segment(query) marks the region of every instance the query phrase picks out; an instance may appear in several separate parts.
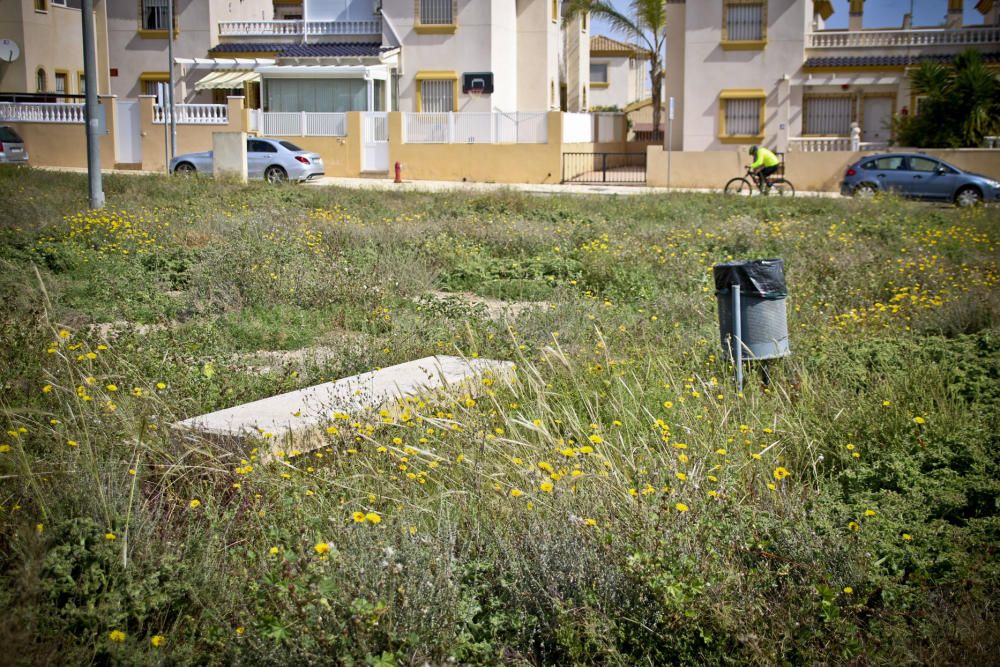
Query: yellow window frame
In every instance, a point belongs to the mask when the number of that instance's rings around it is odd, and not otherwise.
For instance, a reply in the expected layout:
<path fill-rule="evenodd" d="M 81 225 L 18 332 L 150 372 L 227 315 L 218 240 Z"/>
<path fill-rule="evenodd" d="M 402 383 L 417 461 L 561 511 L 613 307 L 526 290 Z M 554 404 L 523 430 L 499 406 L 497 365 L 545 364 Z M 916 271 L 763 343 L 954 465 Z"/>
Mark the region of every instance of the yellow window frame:
<path fill-rule="evenodd" d="M 768 0 L 722 0 L 723 4 L 722 13 L 722 33 L 721 47 L 725 50 L 763 50 L 767 45 L 768 11 Z M 761 27 L 762 38 L 758 40 L 729 40 L 728 35 L 728 21 L 729 7 L 737 5 L 758 5 L 762 6 Z"/>
<path fill-rule="evenodd" d="M 449 24 L 425 24 L 421 22 L 421 0 L 414 0 L 414 31 L 419 34 L 454 34 L 457 30 L 458 25 L 457 21 L 458 9 L 458 4 L 457 0 L 452 0 L 452 22 Z"/>
<path fill-rule="evenodd" d="M 762 143 L 765 136 L 766 114 L 766 92 L 762 89 L 730 89 L 721 91 L 719 99 L 719 141 L 726 144 L 743 144 Z M 726 126 L 726 113 L 728 100 L 747 100 L 750 99 L 759 101 L 759 130 L 757 134 L 751 135 L 733 135 L 728 133 Z"/>
<path fill-rule="evenodd" d="M 459 99 L 459 76 L 457 71 L 433 70 L 426 70 L 422 71 L 418 71 L 415 76 L 416 84 L 416 112 L 423 112 L 423 106 L 422 85 L 423 81 L 434 80 L 452 81 L 453 85 L 453 107 L 452 111 L 457 112 Z"/>
<path fill-rule="evenodd" d="M 137 18 L 138 26 L 137 33 L 141 39 L 168 39 L 168 29 L 148 29 L 144 28 L 143 19 L 143 0 L 137 0 Z M 175 0 L 167 0 L 173 4 L 173 35 L 175 39 L 179 34 L 179 18 Z"/>

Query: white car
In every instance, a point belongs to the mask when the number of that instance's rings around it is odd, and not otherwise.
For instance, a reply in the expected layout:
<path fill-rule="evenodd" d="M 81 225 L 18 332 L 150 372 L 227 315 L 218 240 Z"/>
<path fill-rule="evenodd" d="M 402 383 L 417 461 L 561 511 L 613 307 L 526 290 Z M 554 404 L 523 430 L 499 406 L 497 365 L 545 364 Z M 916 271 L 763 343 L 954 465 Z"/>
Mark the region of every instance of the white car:
<path fill-rule="evenodd" d="M 295 181 L 300 182 L 322 177 L 324 173 L 323 161 L 319 154 L 306 151 L 288 141 L 258 137 L 252 137 L 247 139 L 247 170 L 249 178 L 261 178 L 271 182 Z M 213 151 L 177 155 L 170 161 L 170 173 L 183 175 L 211 174 L 213 170 Z"/>

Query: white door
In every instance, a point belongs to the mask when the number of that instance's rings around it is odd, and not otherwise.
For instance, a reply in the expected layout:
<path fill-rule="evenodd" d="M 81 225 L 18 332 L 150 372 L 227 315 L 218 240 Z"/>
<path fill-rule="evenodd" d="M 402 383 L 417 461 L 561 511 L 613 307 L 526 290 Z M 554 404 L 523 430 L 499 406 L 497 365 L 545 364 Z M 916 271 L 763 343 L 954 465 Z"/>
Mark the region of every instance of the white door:
<path fill-rule="evenodd" d="M 116 105 L 117 118 L 115 143 L 116 149 L 116 162 L 126 164 L 140 164 L 142 160 L 142 151 L 140 113 L 139 102 L 130 100 L 117 100 Z"/>
<path fill-rule="evenodd" d="M 367 112 L 362 115 L 362 132 L 363 136 L 362 155 L 362 171 L 371 172 L 387 172 L 389 167 L 388 160 L 389 153 L 388 134 L 388 113 L 382 112 Z"/>
<path fill-rule="evenodd" d="M 888 143 L 891 135 L 891 125 L 893 102 L 892 98 L 886 97 L 864 97 L 863 102 L 862 142 L 879 142 Z"/>

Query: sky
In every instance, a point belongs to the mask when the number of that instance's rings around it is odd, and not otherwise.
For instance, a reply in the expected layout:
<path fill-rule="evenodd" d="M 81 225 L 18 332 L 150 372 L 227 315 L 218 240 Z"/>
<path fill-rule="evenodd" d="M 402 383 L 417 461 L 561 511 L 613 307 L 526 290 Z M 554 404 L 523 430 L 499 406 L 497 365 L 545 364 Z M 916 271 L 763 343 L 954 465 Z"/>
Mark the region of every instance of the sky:
<path fill-rule="evenodd" d="M 947 10 L 947 0 L 868 0 L 865 4 L 865 28 L 901 27 L 903 15 L 913 7 L 913 26 L 931 26 L 943 24 Z M 837 28 L 846 29 L 848 21 L 848 0 L 833 0 L 835 13 L 826 24 L 826 28 Z M 965 24 L 982 24 L 982 17 L 975 9 L 975 0 L 965 0 Z M 613 37 L 620 36 L 613 33 L 600 19 L 595 19 L 594 23 L 598 33 Z M 629 0 L 610 0 L 623 13 L 628 13 Z"/>

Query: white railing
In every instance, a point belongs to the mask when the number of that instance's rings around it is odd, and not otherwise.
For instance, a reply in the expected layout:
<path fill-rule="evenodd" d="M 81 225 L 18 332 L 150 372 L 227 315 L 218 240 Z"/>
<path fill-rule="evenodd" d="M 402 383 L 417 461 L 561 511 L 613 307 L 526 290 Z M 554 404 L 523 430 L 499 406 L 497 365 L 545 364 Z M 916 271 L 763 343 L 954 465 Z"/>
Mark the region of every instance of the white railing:
<path fill-rule="evenodd" d="M 256 129 L 266 136 L 346 136 L 346 113 L 318 112 L 258 112 L 251 115 L 257 117 L 256 124 Z"/>
<path fill-rule="evenodd" d="M 224 37 L 231 36 L 297 36 L 303 34 L 304 22 L 300 20 L 264 20 L 259 21 L 227 21 L 219 22 L 219 35 Z"/>
<path fill-rule="evenodd" d="M 837 151 L 848 152 L 864 152 L 885 150 L 889 148 L 889 142 L 857 142 L 848 137 L 798 137 L 788 139 L 788 152 L 833 152 Z"/>
<path fill-rule="evenodd" d="M 516 112 L 512 113 L 494 112 L 468 113 L 413 113 L 405 112 L 403 120 L 403 143 L 473 144 L 547 143 L 548 137 L 547 113 L 536 113 Z"/>
<path fill-rule="evenodd" d="M 589 143 L 593 141 L 594 129 L 594 122 L 590 113 L 563 113 L 563 143 Z"/>
<path fill-rule="evenodd" d="M 214 124 L 228 124 L 228 105 L 222 104 L 175 104 L 176 124 L 199 124 L 203 125 Z M 153 124 L 162 124 L 170 120 L 169 108 L 162 105 L 154 105 Z"/>
<path fill-rule="evenodd" d="M 371 19 L 367 20 L 319 21 L 287 20 L 229 21 L 219 22 L 219 35 L 223 37 L 274 36 L 329 35 L 378 35 L 382 32 L 380 19 Z"/>
<path fill-rule="evenodd" d="M 73 103 L 0 103 L 0 121 L 22 122 L 57 123 L 85 123 L 85 105 Z"/>
<path fill-rule="evenodd" d="M 927 46 L 962 46 L 994 44 L 1000 41 L 1000 26 L 971 27 L 952 29 L 929 29 L 838 31 L 820 31 L 809 34 L 808 48 L 918 47 Z"/>
<path fill-rule="evenodd" d="M 306 34 L 313 35 L 380 35 L 382 31 L 380 19 L 367 20 L 323 21 L 306 21 Z"/>

